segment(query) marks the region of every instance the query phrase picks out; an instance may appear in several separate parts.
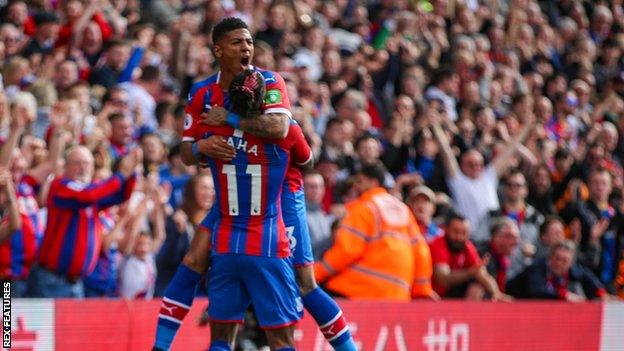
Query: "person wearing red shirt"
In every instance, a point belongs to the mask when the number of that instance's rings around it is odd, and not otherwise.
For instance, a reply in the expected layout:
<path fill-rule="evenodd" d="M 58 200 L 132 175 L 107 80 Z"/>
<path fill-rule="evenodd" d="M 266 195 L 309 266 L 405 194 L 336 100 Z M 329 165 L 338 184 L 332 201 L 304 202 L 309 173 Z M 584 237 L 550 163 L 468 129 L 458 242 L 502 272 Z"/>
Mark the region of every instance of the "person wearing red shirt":
<path fill-rule="evenodd" d="M 92 182 L 94 162 L 93 156 L 89 150 L 82 146 L 75 146 L 67 152 L 64 176 L 56 178 L 51 184 L 47 200 L 48 214 L 47 226 L 39 254 L 39 265 L 33 269 L 29 281 L 29 294 L 35 297 L 83 297 L 84 293 L 81 279 L 89 275 L 94 269 L 101 249 L 102 233 L 104 229 L 98 215 L 99 211 L 121 203 L 129 199 L 134 187 L 135 179 L 134 172 L 137 166 L 142 160 L 142 154 L 137 150 L 122 158 L 119 163 L 117 172 L 111 177 L 101 182 Z"/>
<path fill-rule="evenodd" d="M 488 260 L 482 261 L 475 247 L 469 240 L 470 225 L 466 218 L 457 214 L 450 214 L 446 221 L 445 235 L 433 241 L 430 246 L 434 269 L 433 276 L 433 288 L 440 296 L 445 297 L 465 298 L 471 300 L 480 300 L 484 298 L 486 292 L 493 301 L 510 301 L 511 297 L 502 293 L 498 287 L 496 281 L 486 270 Z"/>

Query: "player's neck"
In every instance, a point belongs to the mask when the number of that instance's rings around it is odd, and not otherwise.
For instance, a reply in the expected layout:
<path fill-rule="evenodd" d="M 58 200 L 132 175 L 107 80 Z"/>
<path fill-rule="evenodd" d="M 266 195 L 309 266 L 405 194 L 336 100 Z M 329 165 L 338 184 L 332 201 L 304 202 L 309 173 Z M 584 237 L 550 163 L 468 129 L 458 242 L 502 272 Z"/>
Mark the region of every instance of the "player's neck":
<path fill-rule="evenodd" d="M 219 77 L 218 82 L 219 86 L 226 92 L 229 88 L 230 84 L 236 74 L 222 70 L 219 73 Z"/>

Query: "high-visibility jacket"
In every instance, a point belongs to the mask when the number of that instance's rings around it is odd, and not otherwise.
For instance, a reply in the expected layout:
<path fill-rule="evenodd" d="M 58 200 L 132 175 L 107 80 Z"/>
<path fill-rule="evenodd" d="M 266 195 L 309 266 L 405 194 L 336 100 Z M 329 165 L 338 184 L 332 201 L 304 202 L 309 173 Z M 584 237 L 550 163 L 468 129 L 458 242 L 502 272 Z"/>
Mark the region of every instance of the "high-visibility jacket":
<path fill-rule="evenodd" d="M 352 299 L 380 299 L 400 301 L 409 301 L 414 293 L 419 296 L 427 296 L 431 291 L 431 278 L 432 270 L 430 253 L 425 240 L 420 234 L 416 221 L 409 208 L 382 188 L 376 187 L 365 192 L 356 200 L 351 203 L 347 214 L 340 224 L 335 237 L 334 244 L 325 254 L 322 260 L 315 264 L 315 274 L 318 281 L 325 284 L 327 289 Z"/>

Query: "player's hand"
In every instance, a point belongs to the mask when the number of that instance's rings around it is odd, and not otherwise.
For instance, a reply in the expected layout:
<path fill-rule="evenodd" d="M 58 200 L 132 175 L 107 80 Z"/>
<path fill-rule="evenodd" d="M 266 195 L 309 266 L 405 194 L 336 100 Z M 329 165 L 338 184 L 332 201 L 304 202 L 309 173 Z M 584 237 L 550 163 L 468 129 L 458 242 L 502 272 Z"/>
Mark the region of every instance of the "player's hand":
<path fill-rule="evenodd" d="M 228 161 L 232 159 L 236 156 L 236 151 L 234 147 L 228 144 L 224 138 L 220 136 L 213 135 L 209 137 L 198 141 L 198 149 L 202 154 L 213 158 L 220 159 Z"/>
<path fill-rule="evenodd" d="M 228 110 L 222 107 L 214 105 L 208 112 L 200 114 L 200 123 L 209 125 L 218 126 L 226 125 L 226 121 Z"/>

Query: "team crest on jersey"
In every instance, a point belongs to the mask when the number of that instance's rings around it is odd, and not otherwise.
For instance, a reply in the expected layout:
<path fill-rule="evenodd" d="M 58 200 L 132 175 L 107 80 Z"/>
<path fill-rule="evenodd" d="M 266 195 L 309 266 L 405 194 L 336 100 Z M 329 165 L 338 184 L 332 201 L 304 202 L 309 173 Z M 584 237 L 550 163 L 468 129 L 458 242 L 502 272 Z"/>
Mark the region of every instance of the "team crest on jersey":
<path fill-rule="evenodd" d="M 273 105 L 278 104 L 282 102 L 282 96 L 280 91 L 276 89 L 271 89 L 266 92 L 265 103 L 267 105 Z"/>
<path fill-rule="evenodd" d="M 192 116 L 190 114 L 186 114 L 184 122 L 184 130 L 189 130 L 191 128 L 192 124 Z"/>

